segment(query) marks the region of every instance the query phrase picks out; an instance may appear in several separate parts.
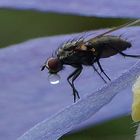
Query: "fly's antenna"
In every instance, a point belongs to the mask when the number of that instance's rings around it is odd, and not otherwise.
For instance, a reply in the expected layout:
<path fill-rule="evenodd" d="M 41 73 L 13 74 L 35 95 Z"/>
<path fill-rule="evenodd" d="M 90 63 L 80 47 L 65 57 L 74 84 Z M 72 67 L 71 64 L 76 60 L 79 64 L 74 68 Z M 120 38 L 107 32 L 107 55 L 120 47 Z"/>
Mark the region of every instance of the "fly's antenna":
<path fill-rule="evenodd" d="M 48 59 L 47 59 L 43 65 L 41 67 L 41 71 L 43 71 L 46 67 L 48 69 L 47 63 Z"/>

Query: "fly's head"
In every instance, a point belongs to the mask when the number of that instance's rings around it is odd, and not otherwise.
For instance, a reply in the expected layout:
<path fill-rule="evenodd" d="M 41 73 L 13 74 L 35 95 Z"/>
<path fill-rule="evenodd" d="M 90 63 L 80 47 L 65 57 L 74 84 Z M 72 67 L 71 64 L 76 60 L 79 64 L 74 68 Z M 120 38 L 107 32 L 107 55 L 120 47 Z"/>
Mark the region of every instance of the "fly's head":
<path fill-rule="evenodd" d="M 57 73 L 63 69 L 63 64 L 61 62 L 58 58 L 54 58 L 52 57 L 48 59 L 42 67 L 41 70 L 42 72 L 46 67 L 48 69 L 49 73 L 49 77 L 48 78 L 51 84 L 55 84 L 59 83 L 60 77 Z"/>
<path fill-rule="evenodd" d="M 46 67 L 48 69 L 50 74 L 55 74 L 61 70 L 62 70 L 63 66 L 61 62 L 58 58 L 55 58 L 51 57 L 51 59 L 50 57 L 42 67 L 41 71 L 43 71 Z"/>

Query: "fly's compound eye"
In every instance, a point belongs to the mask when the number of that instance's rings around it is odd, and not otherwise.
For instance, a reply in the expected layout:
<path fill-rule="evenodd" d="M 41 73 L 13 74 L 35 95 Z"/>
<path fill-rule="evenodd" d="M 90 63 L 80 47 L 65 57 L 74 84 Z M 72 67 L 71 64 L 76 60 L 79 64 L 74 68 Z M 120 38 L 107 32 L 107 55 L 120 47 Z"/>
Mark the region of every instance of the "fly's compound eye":
<path fill-rule="evenodd" d="M 60 81 L 60 76 L 56 73 L 58 72 L 62 69 L 62 65 L 59 59 L 55 58 L 49 58 L 47 62 L 47 67 L 49 71 L 50 75 L 48 77 L 49 82 L 52 84 L 58 84 Z"/>
<path fill-rule="evenodd" d="M 63 68 L 62 64 L 58 58 L 49 58 L 47 62 L 47 67 L 46 65 L 47 69 L 48 67 L 49 73 L 54 74 L 55 74 L 61 70 L 62 70 L 62 66 Z"/>

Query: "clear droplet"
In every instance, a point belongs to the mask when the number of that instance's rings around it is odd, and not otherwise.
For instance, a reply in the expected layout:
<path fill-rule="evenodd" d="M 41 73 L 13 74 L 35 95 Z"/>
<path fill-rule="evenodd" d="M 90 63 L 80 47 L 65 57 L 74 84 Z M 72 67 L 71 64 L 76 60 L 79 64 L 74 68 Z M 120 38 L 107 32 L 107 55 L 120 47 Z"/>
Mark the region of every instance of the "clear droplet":
<path fill-rule="evenodd" d="M 58 84 L 60 81 L 60 76 L 57 74 L 50 74 L 48 77 L 49 82 L 52 84 Z"/>

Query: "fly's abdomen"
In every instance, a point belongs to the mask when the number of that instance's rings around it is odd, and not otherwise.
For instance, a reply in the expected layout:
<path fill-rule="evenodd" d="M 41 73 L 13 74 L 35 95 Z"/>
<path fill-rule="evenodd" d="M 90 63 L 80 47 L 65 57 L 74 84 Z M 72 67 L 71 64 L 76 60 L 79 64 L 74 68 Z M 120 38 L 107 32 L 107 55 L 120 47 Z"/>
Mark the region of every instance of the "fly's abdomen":
<path fill-rule="evenodd" d="M 128 48 L 132 47 L 131 46 L 131 43 L 125 40 L 120 38 L 121 37 L 113 36 L 103 36 L 103 37 L 92 39 L 94 40 L 90 42 L 94 44 L 93 45 L 95 49 L 95 54 L 100 56 L 100 58 L 104 58 L 112 56 L 127 49 Z"/>

